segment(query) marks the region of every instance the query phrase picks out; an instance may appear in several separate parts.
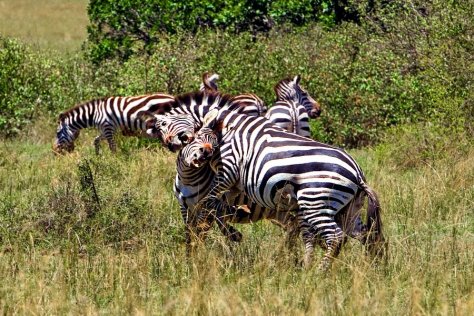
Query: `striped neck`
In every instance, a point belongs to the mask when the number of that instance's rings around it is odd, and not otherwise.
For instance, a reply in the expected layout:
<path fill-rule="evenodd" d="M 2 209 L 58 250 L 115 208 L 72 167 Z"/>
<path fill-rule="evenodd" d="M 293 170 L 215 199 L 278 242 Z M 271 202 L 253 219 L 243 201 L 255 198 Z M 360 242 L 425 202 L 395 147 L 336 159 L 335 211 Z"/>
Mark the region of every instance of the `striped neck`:
<path fill-rule="evenodd" d="M 78 105 L 64 113 L 63 112 L 64 119 L 64 123 L 68 125 L 71 130 L 74 131 L 90 127 L 97 127 L 98 122 L 96 121 L 97 119 L 98 111 L 96 110 L 103 101 L 102 99 L 96 99 L 83 104 Z"/>

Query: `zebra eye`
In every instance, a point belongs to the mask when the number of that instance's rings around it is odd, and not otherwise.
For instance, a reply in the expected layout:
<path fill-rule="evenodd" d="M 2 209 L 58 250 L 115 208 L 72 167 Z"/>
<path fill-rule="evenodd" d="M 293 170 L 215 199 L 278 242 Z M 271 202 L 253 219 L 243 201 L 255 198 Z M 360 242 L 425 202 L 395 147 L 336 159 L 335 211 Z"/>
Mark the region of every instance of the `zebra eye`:
<path fill-rule="evenodd" d="M 167 123 L 168 122 L 164 121 L 161 123 L 161 127 L 162 125 L 163 127 L 167 125 Z"/>

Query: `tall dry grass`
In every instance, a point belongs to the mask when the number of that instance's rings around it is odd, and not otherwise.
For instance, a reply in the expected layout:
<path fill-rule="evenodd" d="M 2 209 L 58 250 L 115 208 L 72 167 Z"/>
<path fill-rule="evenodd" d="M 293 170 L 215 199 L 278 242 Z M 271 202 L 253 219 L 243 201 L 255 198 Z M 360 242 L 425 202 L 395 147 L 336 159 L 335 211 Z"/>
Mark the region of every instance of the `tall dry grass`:
<path fill-rule="evenodd" d="M 471 315 L 474 311 L 474 216 L 474 148 L 470 145 L 446 148 L 448 154 L 406 166 L 396 151 L 408 138 L 372 149 L 352 152 L 367 174 L 368 181 L 378 192 L 382 200 L 385 231 L 390 244 L 390 253 L 386 264 L 373 264 L 358 243 L 352 240 L 345 246 L 329 273 L 323 275 L 315 268 L 304 271 L 284 245 L 284 232 L 269 223 L 237 226 L 244 234 L 243 243 L 236 245 L 228 244 L 216 228 L 192 259 L 185 256 L 183 227 L 171 187 L 174 174 L 174 156 L 150 142 L 148 149 L 137 145 L 134 140 L 120 139 L 120 153 L 112 156 L 106 149 L 100 157 L 95 157 L 92 146 L 93 132 L 82 134 L 76 153 L 56 159 L 50 152 L 51 132 L 33 132 L 43 137 L 4 142 L 0 146 L 0 273 L 2 277 L 0 288 L 0 311 L 9 314 L 95 314 L 99 313 L 168 314 L 256 314 L 403 315 Z M 96 205 L 84 183 L 84 166 L 88 166 L 99 198 L 98 209 L 91 211 Z M 296 259 L 303 253 L 300 247 Z M 418 144 L 406 142 L 410 147 Z"/>

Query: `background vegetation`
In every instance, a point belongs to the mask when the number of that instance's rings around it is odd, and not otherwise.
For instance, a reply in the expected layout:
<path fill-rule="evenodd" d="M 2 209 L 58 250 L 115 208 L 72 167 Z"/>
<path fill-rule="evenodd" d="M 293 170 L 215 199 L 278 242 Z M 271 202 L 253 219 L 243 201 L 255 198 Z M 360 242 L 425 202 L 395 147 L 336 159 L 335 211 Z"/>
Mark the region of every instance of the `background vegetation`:
<path fill-rule="evenodd" d="M 233 26 L 210 28 L 156 30 L 157 41 L 148 47 L 135 40 L 118 48 L 130 48 L 131 54 L 101 59 L 94 58 L 94 31 L 80 50 L 87 23 L 86 1 L 51 0 L 39 6 L 34 0 L 0 1 L 0 206 L 0 310 L 6 314 L 120 313 L 175 314 L 251 314 L 447 314 L 472 315 L 474 311 L 474 232 L 473 61 L 473 1 L 375 1 L 354 5 L 351 1 L 285 2 L 288 6 L 297 3 L 314 3 L 318 22 L 295 27 L 277 19 L 266 31 L 237 29 Z M 185 259 L 182 224 L 172 190 L 174 156 L 155 143 L 120 137 L 119 154 L 95 156 L 91 144 L 96 131 L 82 133 L 75 153 L 58 159 L 50 152 L 58 113 L 82 101 L 108 95 L 127 95 L 163 91 L 175 94 L 196 90 L 203 70 L 221 73 L 220 90 L 231 93 L 254 91 L 270 105 L 274 98 L 272 87 L 281 78 L 301 73 L 304 86 L 323 105 L 323 116 L 311 127 L 315 138 L 351 149 L 382 201 L 386 233 L 390 242 L 390 256 L 385 264 L 373 265 L 356 242 L 350 241 L 327 276 L 314 269 L 305 272 L 284 249 L 284 232 L 268 223 L 239 226 L 246 239 L 233 248 L 215 230 L 193 259 Z M 269 10 L 281 2 L 257 1 Z M 107 3 L 93 0 L 88 6 L 93 28 L 92 6 Z M 345 4 L 346 16 L 336 14 L 337 5 Z M 196 3 L 196 17 L 207 2 Z M 30 22 L 18 26 L 13 20 Z M 16 17 L 8 24 L 3 17 Z"/>

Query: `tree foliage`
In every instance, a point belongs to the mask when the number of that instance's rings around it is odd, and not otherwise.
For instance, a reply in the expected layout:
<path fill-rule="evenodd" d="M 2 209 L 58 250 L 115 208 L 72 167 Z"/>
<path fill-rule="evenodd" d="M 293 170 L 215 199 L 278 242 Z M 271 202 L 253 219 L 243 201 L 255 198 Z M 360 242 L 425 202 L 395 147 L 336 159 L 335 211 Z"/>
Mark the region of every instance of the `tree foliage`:
<path fill-rule="evenodd" d="M 88 29 L 90 49 L 90 54 L 93 60 L 98 61 L 111 57 L 119 57 L 125 60 L 137 50 L 145 50 L 148 54 L 164 34 L 174 34 L 180 32 L 186 32 L 195 33 L 202 28 L 215 28 L 236 33 L 248 31 L 255 35 L 259 33 L 266 33 L 276 26 L 287 24 L 300 26 L 315 21 L 321 21 L 327 25 L 348 20 L 356 21 L 358 12 L 351 0 L 211 0 L 192 0 L 184 1 L 162 0 L 91 0 L 88 9 L 89 18 L 91 23 Z"/>

